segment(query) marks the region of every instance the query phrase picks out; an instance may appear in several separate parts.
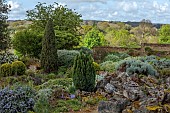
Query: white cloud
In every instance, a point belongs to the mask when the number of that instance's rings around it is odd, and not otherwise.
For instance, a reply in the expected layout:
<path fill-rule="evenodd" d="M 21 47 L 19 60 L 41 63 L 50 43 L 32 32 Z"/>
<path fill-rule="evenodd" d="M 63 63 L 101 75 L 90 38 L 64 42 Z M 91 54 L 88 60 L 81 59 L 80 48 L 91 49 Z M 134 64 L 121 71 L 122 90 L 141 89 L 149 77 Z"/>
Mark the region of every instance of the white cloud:
<path fill-rule="evenodd" d="M 22 5 L 15 1 L 11 1 L 13 0 L 7 2 L 7 4 L 8 4 L 12 7 L 10 9 L 11 11 L 9 13 L 9 20 L 23 19 L 25 18 L 25 15 L 26 9 L 22 8 Z"/>
<path fill-rule="evenodd" d="M 120 6 L 124 11 L 128 12 L 132 12 L 137 10 L 138 8 L 138 6 L 136 2 L 135 1 L 131 2 L 127 2 L 123 1 L 124 2 L 120 2 Z"/>
<path fill-rule="evenodd" d="M 157 12 L 161 13 L 165 12 L 169 10 L 169 4 L 168 3 L 160 4 L 156 1 L 153 2 L 153 7 L 155 8 Z"/>
<path fill-rule="evenodd" d="M 12 1 L 8 1 L 7 4 L 9 4 L 11 6 L 11 10 L 15 10 L 19 8 L 20 6 L 20 4 L 16 2 Z"/>
<path fill-rule="evenodd" d="M 109 0 L 68 0 L 71 2 L 96 2 L 105 3 Z"/>

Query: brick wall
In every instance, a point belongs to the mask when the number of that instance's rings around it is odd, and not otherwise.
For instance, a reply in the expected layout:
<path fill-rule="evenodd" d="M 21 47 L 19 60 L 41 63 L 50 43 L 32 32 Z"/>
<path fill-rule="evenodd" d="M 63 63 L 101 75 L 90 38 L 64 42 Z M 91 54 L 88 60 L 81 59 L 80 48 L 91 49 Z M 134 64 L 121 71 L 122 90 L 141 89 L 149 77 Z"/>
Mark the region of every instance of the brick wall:
<path fill-rule="evenodd" d="M 93 50 L 93 56 L 95 60 L 96 61 L 98 62 L 99 61 L 105 57 L 108 53 L 115 52 L 127 52 L 131 50 L 135 52 L 133 53 L 140 53 L 137 55 L 146 55 L 145 48 L 148 47 L 155 51 L 159 51 L 161 52 L 159 53 L 164 52 L 167 57 L 167 55 L 170 56 L 170 44 L 156 44 L 146 43 L 142 43 L 141 46 L 141 48 L 132 48 L 118 47 L 114 47 L 104 46 L 94 47 Z"/>

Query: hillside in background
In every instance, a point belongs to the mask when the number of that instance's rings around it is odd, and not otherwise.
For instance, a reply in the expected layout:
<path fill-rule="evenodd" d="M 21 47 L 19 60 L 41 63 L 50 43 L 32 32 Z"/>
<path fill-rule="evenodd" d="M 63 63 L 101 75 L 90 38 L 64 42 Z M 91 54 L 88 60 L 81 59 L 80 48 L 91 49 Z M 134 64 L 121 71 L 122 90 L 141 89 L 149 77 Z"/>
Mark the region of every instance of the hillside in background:
<path fill-rule="evenodd" d="M 133 27 L 135 27 L 139 26 L 140 22 L 133 22 L 129 21 L 125 22 L 117 21 L 107 21 L 93 20 L 83 20 L 83 24 L 86 25 L 90 23 L 91 24 L 96 24 L 100 22 L 108 22 L 112 24 L 121 23 L 119 22 L 124 23 L 130 25 Z M 154 27 L 156 27 L 158 29 L 163 25 L 165 24 L 157 23 L 152 23 Z"/>

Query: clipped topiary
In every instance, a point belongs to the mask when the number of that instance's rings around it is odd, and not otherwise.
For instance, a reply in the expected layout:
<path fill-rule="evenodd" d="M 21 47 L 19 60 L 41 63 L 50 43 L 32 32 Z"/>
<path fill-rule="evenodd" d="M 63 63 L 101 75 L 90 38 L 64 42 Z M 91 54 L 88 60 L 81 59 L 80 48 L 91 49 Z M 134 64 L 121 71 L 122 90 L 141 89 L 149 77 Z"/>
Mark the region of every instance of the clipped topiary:
<path fill-rule="evenodd" d="M 21 75 L 25 74 L 26 69 L 26 65 L 21 61 L 16 61 L 14 62 L 13 62 L 11 66 L 12 68 L 12 73 L 16 75 Z"/>
<path fill-rule="evenodd" d="M 81 52 L 80 54 L 76 56 L 73 67 L 73 82 L 77 90 L 78 89 L 82 91 L 86 91 L 90 92 L 94 90 L 95 84 L 95 77 L 96 75 L 95 70 L 93 65 L 93 61 L 91 55 L 85 54 Z"/>
<path fill-rule="evenodd" d="M 0 66 L 0 75 L 4 77 L 9 76 L 13 75 L 12 74 L 11 64 L 7 63 L 3 64 Z"/>

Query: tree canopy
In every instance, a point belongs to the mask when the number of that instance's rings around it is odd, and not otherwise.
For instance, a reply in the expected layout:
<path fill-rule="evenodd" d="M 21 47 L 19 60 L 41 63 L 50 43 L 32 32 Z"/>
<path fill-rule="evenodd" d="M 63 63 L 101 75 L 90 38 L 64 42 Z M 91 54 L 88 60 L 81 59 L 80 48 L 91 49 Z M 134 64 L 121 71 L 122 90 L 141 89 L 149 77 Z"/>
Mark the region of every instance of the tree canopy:
<path fill-rule="evenodd" d="M 104 45 L 105 41 L 104 38 L 104 34 L 101 32 L 95 27 L 88 32 L 87 33 L 84 38 L 84 46 L 89 48 L 93 48 L 95 46 L 100 46 Z"/>
<path fill-rule="evenodd" d="M 159 35 L 159 42 L 161 43 L 170 44 L 170 25 L 164 25 L 160 28 Z"/>
<path fill-rule="evenodd" d="M 81 28 L 81 24 L 82 20 L 80 19 L 81 17 L 82 16 L 75 12 L 70 9 L 66 8 L 66 6 L 59 5 L 58 3 L 55 3 L 51 5 L 46 5 L 46 3 L 38 3 L 35 7 L 34 9 L 27 11 L 27 16 L 29 21 L 30 20 L 33 22 L 31 26 L 33 27 L 31 28 L 37 31 L 42 32 L 43 32 L 49 18 L 53 20 L 54 26 L 55 34 L 57 37 L 57 45 L 61 45 L 59 46 L 59 49 L 70 49 L 79 44 L 80 33 L 78 31 L 79 28 Z"/>
<path fill-rule="evenodd" d="M 15 34 L 14 35 L 13 39 L 12 40 L 13 48 L 18 52 L 25 56 L 26 55 L 33 57 L 39 58 L 39 57 L 41 50 L 41 42 L 43 35 L 38 33 L 34 31 L 29 29 L 24 29 L 26 30 L 19 31 Z"/>
<path fill-rule="evenodd" d="M 7 21 L 8 17 L 7 13 L 8 14 L 10 6 L 8 6 L 8 5 L 3 2 L 5 1 L 0 1 L 0 51 L 3 50 L 7 49 L 9 45 L 10 40 L 8 30 L 7 26 L 8 27 Z"/>

